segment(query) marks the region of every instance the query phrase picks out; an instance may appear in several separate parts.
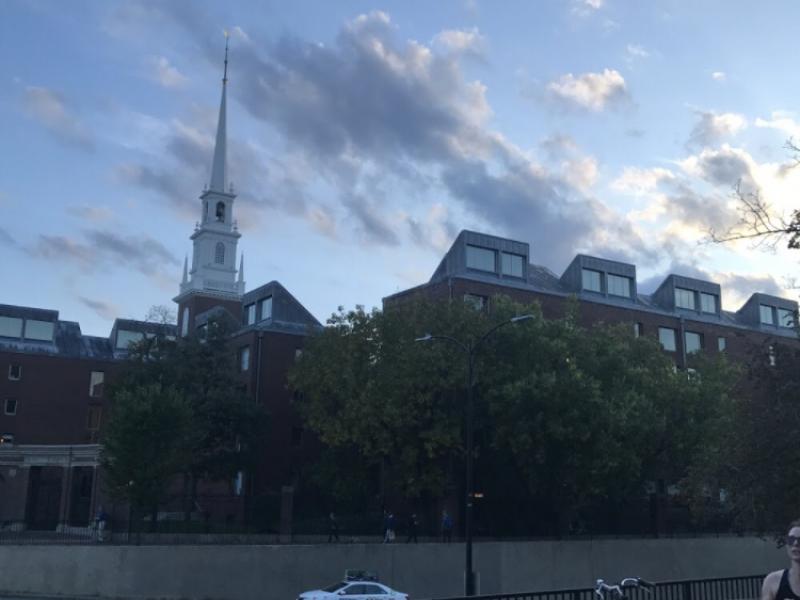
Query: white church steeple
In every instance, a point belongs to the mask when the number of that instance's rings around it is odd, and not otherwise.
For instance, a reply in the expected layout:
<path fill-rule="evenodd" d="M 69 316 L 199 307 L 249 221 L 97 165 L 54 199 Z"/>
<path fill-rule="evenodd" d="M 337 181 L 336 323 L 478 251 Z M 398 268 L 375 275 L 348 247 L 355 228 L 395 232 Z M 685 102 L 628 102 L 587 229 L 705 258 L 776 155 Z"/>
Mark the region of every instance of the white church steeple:
<path fill-rule="evenodd" d="M 227 143 L 226 118 L 226 100 L 228 56 L 228 37 L 226 32 L 225 58 L 221 98 L 210 182 L 200 196 L 201 204 L 201 217 L 191 237 L 193 244 L 191 267 L 187 275 L 185 271 L 176 302 L 193 292 L 203 292 L 235 299 L 244 294 L 244 282 L 241 275 L 237 278 L 236 262 L 237 244 L 240 234 L 233 216 L 234 201 L 236 196 L 231 185 L 227 183 L 226 147 Z"/>

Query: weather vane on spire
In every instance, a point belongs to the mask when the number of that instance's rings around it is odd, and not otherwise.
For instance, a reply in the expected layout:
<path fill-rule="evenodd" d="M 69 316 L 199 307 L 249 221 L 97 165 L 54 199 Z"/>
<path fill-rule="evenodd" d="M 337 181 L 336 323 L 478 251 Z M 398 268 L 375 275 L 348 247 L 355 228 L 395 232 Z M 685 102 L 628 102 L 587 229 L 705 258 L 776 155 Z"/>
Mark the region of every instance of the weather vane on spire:
<path fill-rule="evenodd" d="M 228 46 L 229 34 L 227 30 L 224 30 L 224 34 L 226 43 L 225 48 L 224 71 L 223 82 L 224 86 L 227 82 L 227 77 L 228 55 Z"/>

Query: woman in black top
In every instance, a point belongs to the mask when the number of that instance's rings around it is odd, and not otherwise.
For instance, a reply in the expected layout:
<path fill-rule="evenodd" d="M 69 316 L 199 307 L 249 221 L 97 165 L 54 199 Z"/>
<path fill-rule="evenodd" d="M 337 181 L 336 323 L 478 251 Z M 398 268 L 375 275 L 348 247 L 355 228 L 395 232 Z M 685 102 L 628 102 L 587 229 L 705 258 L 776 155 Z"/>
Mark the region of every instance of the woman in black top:
<path fill-rule="evenodd" d="M 790 568 L 773 572 L 766 576 L 762 588 L 761 600 L 800 600 L 800 519 L 791 523 L 785 539 L 787 552 L 791 561 Z"/>

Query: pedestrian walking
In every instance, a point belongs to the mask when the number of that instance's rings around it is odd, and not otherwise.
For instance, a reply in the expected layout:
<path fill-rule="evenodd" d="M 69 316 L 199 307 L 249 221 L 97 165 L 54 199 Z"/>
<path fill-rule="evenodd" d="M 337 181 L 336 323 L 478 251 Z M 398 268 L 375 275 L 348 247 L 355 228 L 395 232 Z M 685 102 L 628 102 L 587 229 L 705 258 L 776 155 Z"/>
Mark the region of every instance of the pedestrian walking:
<path fill-rule="evenodd" d="M 410 543 L 413 539 L 414 543 L 418 543 L 417 535 L 418 529 L 418 521 L 416 513 L 412 513 L 409 519 L 408 526 L 408 534 L 407 538 L 406 543 Z"/>
<path fill-rule="evenodd" d="M 339 526 L 335 515 L 332 511 L 329 515 L 329 530 L 328 543 L 339 542 Z"/>
<path fill-rule="evenodd" d="M 442 542 L 446 543 L 450 543 L 452 541 L 453 521 L 447 510 L 443 510 L 442 513 L 441 531 L 442 535 Z"/>

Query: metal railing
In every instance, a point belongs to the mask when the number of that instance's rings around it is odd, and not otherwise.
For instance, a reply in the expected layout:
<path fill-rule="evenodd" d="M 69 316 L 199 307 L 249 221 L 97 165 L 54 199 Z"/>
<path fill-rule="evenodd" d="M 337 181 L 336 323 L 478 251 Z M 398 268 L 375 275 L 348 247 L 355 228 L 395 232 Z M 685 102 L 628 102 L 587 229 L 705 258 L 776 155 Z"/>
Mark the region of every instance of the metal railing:
<path fill-rule="evenodd" d="M 759 598 L 764 575 L 752 575 L 748 576 L 708 579 L 669 581 L 656 583 L 656 588 L 650 595 L 643 588 L 626 589 L 626 597 L 630 600 L 755 600 Z M 482 595 L 469 597 L 456 597 L 440 598 L 436 600 L 596 600 L 594 587 L 545 591 Z"/>

